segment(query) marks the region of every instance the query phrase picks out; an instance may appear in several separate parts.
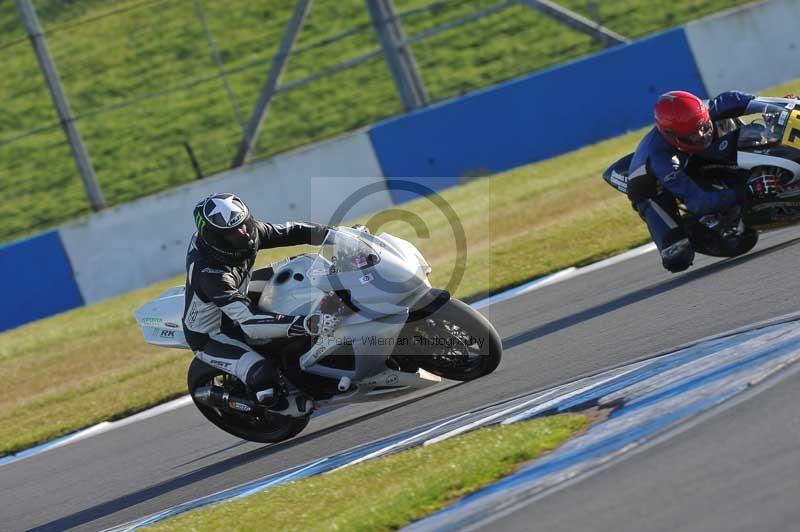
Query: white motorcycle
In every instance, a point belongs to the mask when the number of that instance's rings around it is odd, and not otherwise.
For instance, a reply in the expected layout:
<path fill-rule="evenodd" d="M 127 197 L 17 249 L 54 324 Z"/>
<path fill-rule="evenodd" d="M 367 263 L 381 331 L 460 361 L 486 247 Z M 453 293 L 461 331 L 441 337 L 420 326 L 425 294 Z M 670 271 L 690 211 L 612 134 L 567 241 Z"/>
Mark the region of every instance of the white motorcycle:
<path fill-rule="evenodd" d="M 376 400 L 402 395 L 435 385 L 443 378 L 467 382 L 493 372 L 502 358 L 502 344 L 497 332 L 485 317 L 444 290 L 432 288 L 428 279 L 431 268 L 413 244 L 388 234 L 372 235 L 364 231 L 341 227 L 330 230 L 318 253 L 297 255 L 254 271 L 246 294 L 262 309 L 289 315 L 309 315 L 333 299 L 339 302 L 340 323 L 331 335 L 276 340 L 253 349 L 274 359 L 282 375 L 282 386 L 272 397 L 256 396 L 239 379 L 194 357 L 188 371 L 188 388 L 197 408 L 214 424 L 234 436 L 257 442 L 278 442 L 295 436 L 305 428 L 314 410 L 325 406 Z M 147 342 L 155 345 L 188 349 L 180 323 L 184 306 L 184 287 L 174 287 L 134 312 Z"/>

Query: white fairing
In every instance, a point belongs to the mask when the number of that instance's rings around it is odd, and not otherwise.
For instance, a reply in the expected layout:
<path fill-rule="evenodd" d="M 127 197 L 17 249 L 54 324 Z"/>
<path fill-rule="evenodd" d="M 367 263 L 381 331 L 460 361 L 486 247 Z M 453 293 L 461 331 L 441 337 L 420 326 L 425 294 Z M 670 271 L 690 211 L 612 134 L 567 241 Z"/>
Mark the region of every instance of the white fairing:
<path fill-rule="evenodd" d="M 312 349 L 300 357 L 300 365 L 304 371 L 347 382 L 346 389 L 329 401 L 335 403 L 373 400 L 388 394 L 408 393 L 440 382 L 440 378 L 421 370 L 416 374 L 387 369 L 386 360 L 393 352 L 399 334 L 407 320 L 409 309 L 429 292 L 430 286 L 427 276 L 431 269 L 417 248 L 409 242 L 385 233 L 376 236 L 349 228 L 338 228 L 331 231 L 317 254 L 305 254 L 271 263 L 272 273 L 266 281 L 254 280 L 249 288 L 252 293 L 254 286 L 260 290 L 259 308 L 287 315 L 306 315 L 315 311 L 326 293 L 346 289 L 360 312 L 345 314 L 333 335 L 318 337 Z M 184 306 L 184 286 L 168 290 L 136 311 L 135 315 L 147 342 L 158 346 L 187 348 L 180 324 Z M 351 370 L 338 369 L 320 364 L 325 358 L 340 349 L 351 349 L 355 356 L 355 368 Z"/>
<path fill-rule="evenodd" d="M 789 159 L 750 152 L 740 151 L 737 155 L 737 163 L 740 168 L 751 169 L 758 166 L 770 166 L 779 167 L 789 171 L 793 174 L 795 180 L 800 179 L 800 164 Z"/>
<path fill-rule="evenodd" d="M 146 341 L 151 344 L 165 347 L 182 348 L 188 349 L 181 323 L 184 306 L 184 300 L 185 286 L 171 288 L 159 295 L 156 299 L 145 304 L 134 312 L 137 322 L 141 328 Z"/>

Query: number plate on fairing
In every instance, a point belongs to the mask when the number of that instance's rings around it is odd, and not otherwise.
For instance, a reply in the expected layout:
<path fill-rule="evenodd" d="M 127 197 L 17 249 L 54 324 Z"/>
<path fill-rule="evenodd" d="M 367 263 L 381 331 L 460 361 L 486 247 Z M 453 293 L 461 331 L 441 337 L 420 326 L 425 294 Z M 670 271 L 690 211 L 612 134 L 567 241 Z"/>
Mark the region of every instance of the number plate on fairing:
<path fill-rule="evenodd" d="M 791 113 L 787 123 L 782 141 L 782 144 L 796 149 L 800 149 L 800 110 L 794 109 Z"/>

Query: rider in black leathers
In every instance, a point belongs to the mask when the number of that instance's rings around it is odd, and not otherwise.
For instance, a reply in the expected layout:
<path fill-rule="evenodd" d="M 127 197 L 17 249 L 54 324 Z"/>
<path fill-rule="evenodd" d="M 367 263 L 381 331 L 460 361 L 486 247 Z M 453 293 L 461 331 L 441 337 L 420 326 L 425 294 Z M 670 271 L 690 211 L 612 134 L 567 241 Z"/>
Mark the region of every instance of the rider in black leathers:
<path fill-rule="evenodd" d="M 272 361 L 253 350 L 250 345 L 264 344 L 274 339 L 305 335 L 314 336 L 330 332 L 338 320 L 335 315 L 317 313 L 306 316 L 288 316 L 258 310 L 247 294 L 252 270 L 258 250 L 270 248 L 303 244 L 320 245 L 325 238 L 328 228 L 320 224 L 291 222 L 280 225 L 255 220 L 244 202 L 233 194 L 223 193 L 209 196 L 195 206 L 194 215 L 197 230 L 190 243 L 186 264 L 187 271 L 183 328 L 187 342 L 199 359 L 239 378 L 254 393 L 272 386 L 276 377 L 276 371 Z"/>

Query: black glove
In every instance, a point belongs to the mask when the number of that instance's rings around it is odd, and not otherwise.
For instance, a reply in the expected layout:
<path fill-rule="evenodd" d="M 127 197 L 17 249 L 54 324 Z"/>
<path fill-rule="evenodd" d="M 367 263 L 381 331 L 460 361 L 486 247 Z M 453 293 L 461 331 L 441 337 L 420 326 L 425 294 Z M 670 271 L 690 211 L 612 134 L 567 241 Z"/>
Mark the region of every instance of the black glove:
<path fill-rule="evenodd" d="M 774 175 L 765 174 L 760 176 L 749 179 L 747 183 L 747 189 L 750 196 L 754 199 L 759 200 L 774 197 L 779 193 L 781 184 L 779 178 Z"/>

